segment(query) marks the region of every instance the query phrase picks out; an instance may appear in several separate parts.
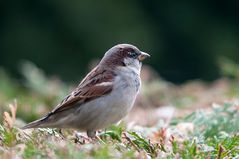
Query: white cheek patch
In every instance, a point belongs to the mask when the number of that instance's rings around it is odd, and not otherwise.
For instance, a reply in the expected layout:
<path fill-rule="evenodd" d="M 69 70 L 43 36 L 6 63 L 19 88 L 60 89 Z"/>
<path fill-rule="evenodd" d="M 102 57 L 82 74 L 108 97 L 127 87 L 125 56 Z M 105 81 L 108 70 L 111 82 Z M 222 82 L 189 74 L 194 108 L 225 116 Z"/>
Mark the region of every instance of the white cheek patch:
<path fill-rule="evenodd" d="M 141 65 L 142 65 L 137 59 L 129 58 L 125 58 L 124 61 L 125 64 L 128 69 L 131 70 L 136 73 L 139 74 L 141 69 Z"/>
<path fill-rule="evenodd" d="M 132 63 L 132 59 L 128 58 L 126 58 L 125 57 L 124 62 L 126 66 L 131 64 Z"/>

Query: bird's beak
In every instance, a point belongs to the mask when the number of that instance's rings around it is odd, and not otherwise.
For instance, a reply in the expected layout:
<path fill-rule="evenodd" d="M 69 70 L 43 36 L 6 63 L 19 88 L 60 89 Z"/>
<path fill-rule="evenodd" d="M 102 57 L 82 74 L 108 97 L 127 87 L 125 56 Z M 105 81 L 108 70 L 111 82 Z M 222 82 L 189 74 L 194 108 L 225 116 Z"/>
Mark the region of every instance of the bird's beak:
<path fill-rule="evenodd" d="M 141 53 L 138 57 L 139 62 L 140 61 L 142 61 L 146 58 L 151 56 L 147 53 L 143 52 L 142 52 Z"/>

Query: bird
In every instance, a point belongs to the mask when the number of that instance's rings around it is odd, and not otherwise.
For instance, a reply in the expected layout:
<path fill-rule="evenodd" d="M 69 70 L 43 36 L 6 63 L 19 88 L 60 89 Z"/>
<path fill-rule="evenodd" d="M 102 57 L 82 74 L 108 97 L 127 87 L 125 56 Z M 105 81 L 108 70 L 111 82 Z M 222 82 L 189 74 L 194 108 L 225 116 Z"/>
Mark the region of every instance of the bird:
<path fill-rule="evenodd" d="M 22 127 L 22 129 L 37 128 L 74 128 L 82 131 L 86 131 L 88 137 L 93 138 L 96 136 L 96 131 L 107 127 L 118 122 L 127 115 L 133 106 L 140 88 L 141 83 L 140 74 L 143 60 L 150 56 L 149 54 L 139 50 L 136 46 L 129 44 L 117 44 L 108 50 L 95 68 L 92 69 L 74 90 L 70 93 L 51 111 L 45 116 Z"/>

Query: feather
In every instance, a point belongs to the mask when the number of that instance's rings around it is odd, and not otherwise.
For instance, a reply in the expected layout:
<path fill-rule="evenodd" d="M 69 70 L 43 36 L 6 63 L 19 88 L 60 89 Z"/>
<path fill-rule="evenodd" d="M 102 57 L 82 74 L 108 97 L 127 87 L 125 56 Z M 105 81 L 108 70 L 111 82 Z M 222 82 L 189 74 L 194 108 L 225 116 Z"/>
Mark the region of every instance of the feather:
<path fill-rule="evenodd" d="M 24 126 L 22 129 L 33 128 L 39 127 L 43 127 L 46 125 L 51 125 L 51 120 L 50 122 L 49 118 L 54 117 L 58 113 L 72 108 L 75 106 L 79 106 L 84 103 L 88 102 L 94 99 L 102 96 L 107 94 L 111 92 L 113 88 L 113 84 L 112 83 L 114 79 L 115 73 L 103 70 L 102 70 L 98 67 L 94 69 L 87 75 L 73 92 L 65 97 L 60 104 L 57 105 L 55 109 L 52 110 L 49 114 L 42 118 L 38 120 L 32 122 Z"/>

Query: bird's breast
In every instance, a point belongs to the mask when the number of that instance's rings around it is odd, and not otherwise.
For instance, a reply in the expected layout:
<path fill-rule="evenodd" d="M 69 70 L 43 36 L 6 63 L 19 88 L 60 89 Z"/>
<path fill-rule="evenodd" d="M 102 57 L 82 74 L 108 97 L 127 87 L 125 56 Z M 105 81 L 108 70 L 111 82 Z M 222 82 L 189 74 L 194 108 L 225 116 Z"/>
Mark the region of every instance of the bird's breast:
<path fill-rule="evenodd" d="M 139 74 L 138 74 L 134 71 L 131 70 L 127 71 L 122 70 L 119 74 L 118 76 L 114 82 L 116 87 L 114 88 L 118 89 L 122 89 L 121 88 L 128 90 L 127 91 L 129 90 L 136 93 L 138 92 L 141 84 L 140 78 Z"/>
<path fill-rule="evenodd" d="M 114 82 L 114 86 L 113 90 L 117 95 L 121 104 L 127 106 L 131 108 L 135 100 L 139 90 L 141 83 L 140 78 L 138 74 L 132 71 L 122 71 L 118 76 Z"/>
<path fill-rule="evenodd" d="M 87 130 L 95 130 L 101 128 L 107 127 L 109 125 L 117 122 L 127 115 L 128 113 L 132 108 L 138 92 L 138 90 L 140 86 L 140 79 L 138 75 L 127 72 L 119 72 L 121 73 L 117 73 L 117 75 L 114 81 L 113 82 L 113 89 L 110 93 L 105 95 L 101 97 L 86 103 L 80 107 L 77 113 L 79 117 L 78 121 L 82 121 L 76 126 Z"/>

